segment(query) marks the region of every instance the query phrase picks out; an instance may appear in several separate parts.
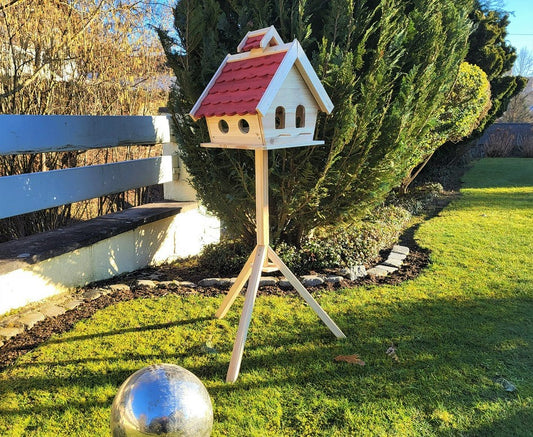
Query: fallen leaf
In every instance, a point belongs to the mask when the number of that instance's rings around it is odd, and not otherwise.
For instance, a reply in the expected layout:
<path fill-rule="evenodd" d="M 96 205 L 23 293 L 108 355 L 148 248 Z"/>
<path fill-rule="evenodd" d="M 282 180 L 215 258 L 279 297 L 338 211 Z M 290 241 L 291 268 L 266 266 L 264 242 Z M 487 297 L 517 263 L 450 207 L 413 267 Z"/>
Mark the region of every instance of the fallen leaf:
<path fill-rule="evenodd" d="M 365 366 L 365 362 L 358 357 L 358 355 L 354 354 L 352 355 L 340 355 L 334 358 L 335 361 L 343 361 L 352 364 L 357 364 L 361 366 Z"/>

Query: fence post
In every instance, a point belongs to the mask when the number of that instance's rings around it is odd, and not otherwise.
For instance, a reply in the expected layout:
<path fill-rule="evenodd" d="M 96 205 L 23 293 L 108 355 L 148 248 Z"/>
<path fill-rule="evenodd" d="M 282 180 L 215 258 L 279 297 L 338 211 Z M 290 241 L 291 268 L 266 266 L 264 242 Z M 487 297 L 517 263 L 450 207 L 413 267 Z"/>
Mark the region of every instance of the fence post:
<path fill-rule="evenodd" d="M 173 181 L 167 182 L 163 184 L 164 196 L 165 200 L 186 201 L 196 201 L 197 199 L 196 192 L 192 186 L 188 182 L 189 175 L 183 163 L 177 154 L 178 150 L 178 145 L 175 143 L 163 143 L 163 156 L 172 155 L 173 169 Z"/>
<path fill-rule="evenodd" d="M 174 142 L 168 143 L 164 143 L 162 152 L 163 156 L 172 156 L 173 178 L 172 182 L 163 183 L 164 196 L 165 200 L 183 201 L 197 201 L 197 193 L 188 181 L 190 176 L 183 162 L 178 156 L 179 147 L 175 140 L 172 125 L 173 121 L 170 114 L 161 114 L 167 116 L 167 119 L 170 126 L 171 137 Z"/>

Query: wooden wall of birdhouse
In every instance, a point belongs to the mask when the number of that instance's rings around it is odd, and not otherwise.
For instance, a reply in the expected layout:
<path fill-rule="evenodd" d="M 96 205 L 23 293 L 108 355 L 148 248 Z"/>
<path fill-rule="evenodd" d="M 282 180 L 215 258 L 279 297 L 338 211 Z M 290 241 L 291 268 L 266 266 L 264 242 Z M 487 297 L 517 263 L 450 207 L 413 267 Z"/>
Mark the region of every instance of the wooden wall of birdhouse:
<path fill-rule="evenodd" d="M 302 76 L 295 66 L 289 72 L 267 112 L 262 120 L 265 144 L 271 147 L 280 146 L 286 147 L 319 144 L 324 143 L 313 139 L 319 107 L 314 97 L 308 88 Z"/>
<path fill-rule="evenodd" d="M 243 115 L 226 116 L 228 115 L 206 117 L 206 120 L 211 141 L 216 144 L 243 144 L 251 146 L 261 146 L 265 143 L 259 114 L 252 115 L 248 114 Z"/>
<path fill-rule="evenodd" d="M 227 56 L 192 109 L 190 115 L 195 121 L 205 116 L 210 136 L 210 143 L 202 143 L 203 147 L 216 147 L 258 149 L 271 149 L 323 144 L 313 138 L 318 111 L 331 112 L 333 105 L 312 67 L 301 46 L 297 40 L 287 44 L 283 42 L 273 26 L 248 33 L 239 44 L 237 54 Z"/>

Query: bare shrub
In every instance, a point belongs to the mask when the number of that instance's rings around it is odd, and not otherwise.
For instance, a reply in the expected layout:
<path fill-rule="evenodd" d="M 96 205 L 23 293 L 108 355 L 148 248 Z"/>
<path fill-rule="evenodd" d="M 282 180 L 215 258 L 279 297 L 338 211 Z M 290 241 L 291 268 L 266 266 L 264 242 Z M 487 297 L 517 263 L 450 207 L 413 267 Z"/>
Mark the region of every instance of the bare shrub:
<path fill-rule="evenodd" d="M 485 150 L 488 157 L 505 157 L 510 156 L 514 148 L 515 144 L 515 140 L 516 136 L 508 130 L 501 128 L 497 128 L 489 135 Z"/>
<path fill-rule="evenodd" d="M 522 157 L 533 158 L 533 124 L 530 128 L 528 133 L 519 136 L 518 146 Z"/>

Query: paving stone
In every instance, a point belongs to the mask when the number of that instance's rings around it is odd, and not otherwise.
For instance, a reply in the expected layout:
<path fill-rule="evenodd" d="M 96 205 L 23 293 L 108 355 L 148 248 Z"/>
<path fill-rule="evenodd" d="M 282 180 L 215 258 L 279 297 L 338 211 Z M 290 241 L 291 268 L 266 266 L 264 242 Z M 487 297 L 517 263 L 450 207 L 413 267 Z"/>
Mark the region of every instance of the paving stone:
<path fill-rule="evenodd" d="M 16 325 L 19 318 L 19 316 L 17 315 L 13 315 L 11 316 L 3 317 L 1 321 L 0 322 L 0 327 L 7 327 L 11 326 Z"/>
<path fill-rule="evenodd" d="M 152 280 L 148 279 L 139 279 L 141 280 L 137 280 L 137 286 L 144 286 L 150 288 L 154 288 L 158 285 L 157 281 Z"/>
<path fill-rule="evenodd" d="M 197 284 L 193 283 L 195 282 L 185 281 L 182 281 L 178 282 L 179 285 L 184 287 L 195 288 L 197 287 Z"/>
<path fill-rule="evenodd" d="M 377 266 L 372 268 L 367 271 L 369 275 L 378 276 L 380 277 L 387 276 L 389 273 L 386 269 L 381 267 L 382 266 Z"/>
<path fill-rule="evenodd" d="M 350 275 L 350 269 L 346 267 L 339 270 L 339 274 L 346 278 L 348 278 Z"/>
<path fill-rule="evenodd" d="M 346 278 L 348 278 L 353 281 L 354 280 L 365 277 L 367 276 L 367 272 L 365 266 L 363 265 L 357 265 L 350 268 L 347 267 L 342 269 L 339 273 Z"/>
<path fill-rule="evenodd" d="M 343 276 L 335 275 L 330 275 L 332 276 L 328 276 L 325 278 L 325 282 L 330 283 L 336 284 L 340 284 L 345 278 Z"/>
<path fill-rule="evenodd" d="M 311 287 L 318 286 L 324 284 L 324 279 L 318 276 L 314 275 L 305 275 L 301 277 L 301 281 L 304 286 L 307 287 Z"/>
<path fill-rule="evenodd" d="M 260 287 L 273 286 L 277 286 L 278 282 L 278 279 L 274 277 L 261 277 L 259 284 Z"/>
<path fill-rule="evenodd" d="M 403 262 L 402 260 L 394 258 L 390 258 L 390 256 L 386 261 L 382 263 L 384 265 L 398 268 L 402 266 Z"/>
<path fill-rule="evenodd" d="M 60 306 L 52 304 L 51 304 L 41 307 L 39 311 L 48 317 L 55 317 L 64 314 L 66 311 L 66 309 Z"/>
<path fill-rule="evenodd" d="M 80 305 L 85 301 L 78 299 L 73 299 L 66 301 L 62 306 L 66 308 L 68 310 L 72 310 L 76 308 L 76 307 Z"/>
<path fill-rule="evenodd" d="M 409 249 L 408 247 L 399 245 L 394 245 L 392 249 L 392 252 L 394 252 L 403 254 L 408 255 L 410 250 Z"/>
<path fill-rule="evenodd" d="M 172 280 L 170 281 L 162 281 L 158 282 L 158 285 L 161 287 L 166 287 L 177 286 L 180 284 L 176 281 Z"/>
<path fill-rule="evenodd" d="M 358 266 L 353 266 L 350 270 L 351 272 L 350 279 L 353 280 L 366 277 L 367 273 L 366 269 L 364 265 L 356 265 Z"/>
<path fill-rule="evenodd" d="M 209 287 L 222 288 L 229 288 L 235 282 L 236 278 L 207 278 L 199 282 L 200 287 L 201 286 Z M 209 284 L 207 285 L 202 285 L 204 284 Z"/>
<path fill-rule="evenodd" d="M 402 253 L 395 252 L 391 252 L 389 255 L 388 259 L 396 259 L 402 261 L 408 256 Z"/>
<path fill-rule="evenodd" d="M 45 320 L 46 316 L 43 313 L 39 312 L 33 312 L 22 315 L 19 320 L 27 329 L 31 329 L 35 324 L 41 321 Z"/>
<path fill-rule="evenodd" d="M 207 278 L 200 280 L 198 283 L 199 286 L 204 287 L 217 287 L 219 286 L 220 278 Z"/>
<path fill-rule="evenodd" d="M 283 277 L 278 280 L 278 286 L 283 289 L 289 289 L 293 288 L 292 284 L 285 278 Z"/>
<path fill-rule="evenodd" d="M 398 270 L 398 268 L 396 267 L 386 265 L 382 264 L 380 264 L 375 267 L 377 267 L 386 270 L 388 273 L 392 273 Z"/>
<path fill-rule="evenodd" d="M 98 298 L 102 295 L 102 293 L 100 289 L 92 289 L 87 291 L 82 294 L 82 298 L 86 300 L 94 300 Z"/>
<path fill-rule="evenodd" d="M 10 326 L 12 327 L 8 327 L 0 328 L 0 338 L 7 340 L 23 332 L 24 332 L 24 328 L 21 326 Z"/>
<path fill-rule="evenodd" d="M 131 289 L 129 285 L 121 283 L 117 284 L 113 284 L 109 286 L 109 290 L 110 288 L 113 292 L 124 291 L 130 291 Z"/>

